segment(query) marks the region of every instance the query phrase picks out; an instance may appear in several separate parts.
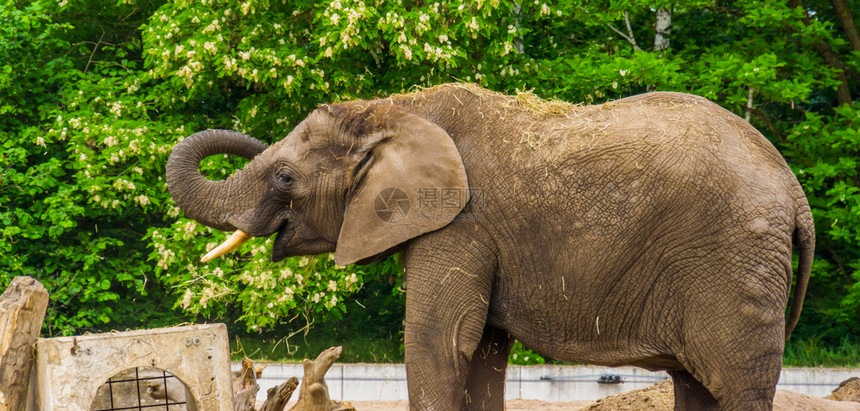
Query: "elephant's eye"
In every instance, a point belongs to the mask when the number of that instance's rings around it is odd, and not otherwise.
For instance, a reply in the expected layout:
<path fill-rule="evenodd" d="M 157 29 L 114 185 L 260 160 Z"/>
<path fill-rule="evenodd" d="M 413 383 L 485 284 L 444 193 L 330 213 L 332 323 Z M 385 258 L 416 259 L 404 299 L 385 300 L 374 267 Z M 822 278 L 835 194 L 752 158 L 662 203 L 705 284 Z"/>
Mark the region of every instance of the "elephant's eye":
<path fill-rule="evenodd" d="M 289 186 L 293 183 L 294 179 L 292 175 L 289 167 L 283 166 L 277 170 L 275 177 L 279 185 L 285 188 L 289 188 Z"/>

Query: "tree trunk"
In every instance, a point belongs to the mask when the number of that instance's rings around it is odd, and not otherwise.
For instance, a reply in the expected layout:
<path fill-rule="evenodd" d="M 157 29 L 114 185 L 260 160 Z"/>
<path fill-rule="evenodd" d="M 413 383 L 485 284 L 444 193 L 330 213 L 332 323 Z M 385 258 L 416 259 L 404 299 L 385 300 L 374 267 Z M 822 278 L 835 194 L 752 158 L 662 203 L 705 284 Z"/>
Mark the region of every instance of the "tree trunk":
<path fill-rule="evenodd" d="M 279 386 L 270 388 L 267 392 L 267 399 L 263 404 L 259 411 L 283 411 L 299 383 L 297 377 L 291 377 L 290 379 Z"/>
<path fill-rule="evenodd" d="M 338 346 L 330 348 L 324 351 L 312 362 L 308 359 L 304 359 L 304 373 L 297 403 L 289 411 L 356 411 L 349 401 L 341 402 L 331 400 L 324 377 L 327 371 L 339 357 L 343 347 Z M 241 370 L 233 372 L 236 377 L 233 388 L 234 394 L 234 411 L 254 411 L 255 400 L 259 385 L 255 382 L 262 368 L 255 370 L 252 363 L 248 358 L 243 358 Z M 283 411 L 299 383 L 297 377 L 293 377 L 279 386 L 270 388 L 267 393 L 267 399 L 258 411 Z"/>
<path fill-rule="evenodd" d="M 32 277 L 15 277 L 0 298 L 0 409 L 14 411 L 24 410 L 27 405 L 28 389 L 30 375 L 34 360 L 34 346 L 39 335 L 49 298 L 48 294 L 44 286 Z"/>
<path fill-rule="evenodd" d="M 514 2 L 514 15 L 513 26 L 519 31 L 521 27 L 522 4 L 518 2 Z M 514 49 L 516 53 L 521 55 L 524 54 L 524 49 L 523 36 L 520 34 L 518 34 L 515 39 L 514 44 Z"/>
<path fill-rule="evenodd" d="M 814 44 L 814 48 L 821 58 L 823 58 L 828 65 L 836 71 L 839 83 L 836 90 L 838 105 L 852 104 L 852 97 L 848 85 L 845 66 L 833 50 L 830 44 L 824 41 L 819 41 Z M 789 6 L 793 8 L 801 8 L 804 16 L 802 20 L 805 26 L 811 26 L 809 15 L 802 1 L 803 0 L 789 0 Z"/>
<path fill-rule="evenodd" d="M 256 395 L 260 388 L 256 381 L 256 373 L 250 359 L 244 358 L 241 363 L 242 365 L 239 376 L 234 383 L 234 390 L 235 394 L 233 403 L 234 405 L 234 411 L 255 411 L 256 399 Z"/>
<path fill-rule="evenodd" d="M 330 411 L 334 409 L 324 377 L 328 370 L 339 357 L 343 347 L 337 346 L 328 349 L 324 351 L 312 362 L 308 359 L 304 359 L 304 374 L 299 393 L 299 398 L 297 404 L 289 411 Z"/>
<path fill-rule="evenodd" d="M 659 53 L 662 58 L 662 52 L 669 48 L 670 42 L 668 36 L 671 31 L 671 11 L 664 7 L 662 7 L 656 11 L 656 31 L 654 43 L 654 50 Z"/>
<path fill-rule="evenodd" d="M 656 32 L 654 40 L 654 50 L 658 55 L 659 59 L 663 57 L 665 51 L 669 49 L 670 41 L 668 37 L 671 31 L 672 20 L 671 19 L 671 11 L 665 7 L 661 7 L 656 12 L 656 21 L 655 26 Z M 656 91 L 656 84 L 649 84 L 646 89 L 650 92 Z"/>
<path fill-rule="evenodd" d="M 856 27 L 851 10 L 846 3 L 846 0 L 830 0 L 844 30 L 847 38 L 854 51 L 860 51 L 860 35 Z"/>

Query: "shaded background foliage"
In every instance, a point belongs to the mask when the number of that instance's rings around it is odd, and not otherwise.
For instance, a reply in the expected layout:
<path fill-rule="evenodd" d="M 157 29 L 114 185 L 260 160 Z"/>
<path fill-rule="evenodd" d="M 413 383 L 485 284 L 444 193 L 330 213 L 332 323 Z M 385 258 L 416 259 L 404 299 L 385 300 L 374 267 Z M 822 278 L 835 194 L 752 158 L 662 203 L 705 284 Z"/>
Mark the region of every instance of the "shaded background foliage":
<path fill-rule="evenodd" d="M 184 218 L 167 193 L 162 170 L 172 147 L 185 136 L 206 128 L 233 128 L 270 143 L 278 140 L 319 104 L 358 98 L 372 98 L 444 82 L 467 81 L 506 93 L 529 89 L 541 97 L 593 104 L 652 90 L 684 91 L 705 96 L 750 121 L 782 151 L 809 196 L 817 226 L 818 247 L 805 309 L 794 338 L 812 349 L 856 343 L 860 332 L 860 186 L 857 163 L 860 141 L 860 45 L 855 22 L 860 13 L 856 0 L 726 1 L 418 1 L 230 1 L 0 0 L 0 257 L 0 287 L 17 275 L 33 275 L 53 294 L 45 333 L 53 335 L 206 320 L 236 322 L 236 328 L 287 334 L 310 323 L 327 327 L 345 318 L 396 334 L 402 309 L 398 263 L 393 259 L 368 267 L 337 267 L 327 256 L 268 262 L 270 239 L 255 239 L 231 257 L 203 266 L 196 259 L 226 236 Z M 222 178 L 245 163 L 234 158 L 210 157 L 201 167 L 210 178 Z M 379 302 L 369 309 L 362 300 Z"/>

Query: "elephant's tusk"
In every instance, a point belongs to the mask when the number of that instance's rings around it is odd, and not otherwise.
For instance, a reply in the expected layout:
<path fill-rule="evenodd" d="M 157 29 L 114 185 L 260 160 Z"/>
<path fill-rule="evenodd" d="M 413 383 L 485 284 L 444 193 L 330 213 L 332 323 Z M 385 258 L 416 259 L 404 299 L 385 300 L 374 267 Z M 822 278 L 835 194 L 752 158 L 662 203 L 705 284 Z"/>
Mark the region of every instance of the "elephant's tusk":
<path fill-rule="evenodd" d="M 236 249 L 249 240 L 252 236 L 240 230 L 236 230 L 228 239 L 202 257 L 201 262 L 205 263 L 222 255 L 230 252 Z"/>

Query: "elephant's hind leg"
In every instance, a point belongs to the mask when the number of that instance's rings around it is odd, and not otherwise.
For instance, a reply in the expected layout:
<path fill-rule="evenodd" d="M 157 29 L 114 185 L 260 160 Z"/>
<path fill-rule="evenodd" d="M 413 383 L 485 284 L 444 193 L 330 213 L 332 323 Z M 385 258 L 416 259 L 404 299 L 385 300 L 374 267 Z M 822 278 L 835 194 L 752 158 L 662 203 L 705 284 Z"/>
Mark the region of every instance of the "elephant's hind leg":
<path fill-rule="evenodd" d="M 505 373 L 508 360 L 508 356 L 513 345 L 514 340 L 506 331 L 487 325 L 484 329 L 482 338 L 470 362 L 466 386 L 467 401 L 465 406 L 470 410 L 504 410 L 504 396 Z"/>
<path fill-rule="evenodd" d="M 691 331 L 686 341 L 685 350 L 678 355 L 687 372 L 675 373 L 685 386 L 679 387 L 679 382 L 675 382 L 675 391 L 690 397 L 690 401 L 699 401 L 705 398 L 703 387 L 718 401 L 722 410 L 733 411 L 771 410 L 782 363 L 784 328 L 781 309 L 761 309 L 748 301 L 736 300 L 729 310 L 724 310 L 715 316 L 722 327 L 690 326 Z M 685 399 L 680 397 L 675 409 L 683 409 Z M 700 407 L 689 407 L 686 409 L 700 409 Z"/>
<path fill-rule="evenodd" d="M 668 372 L 672 378 L 674 386 L 675 405 L 674 410 L 679 411 L 716 410 L 720 409 L 719 403 L 707 389 L 686 370 L 673 370 Z"/>
<path fill-rule="evenodd" d="M 729 411 L 771 411 L 776 385 L 780 375 L 783 331 L 781 327 L 769 326 L 758 328 L 754 327 L 735 332 L 722 331 L 709 334 L 709 338 L 688 340 L 687 350 L 682 362 L 688 370 L 672 372 L 676 396 L 676 410 L 718 409 Z M 704 405 L 713 404 L 713 399 L 719 402 L 719 408 Z"/>

